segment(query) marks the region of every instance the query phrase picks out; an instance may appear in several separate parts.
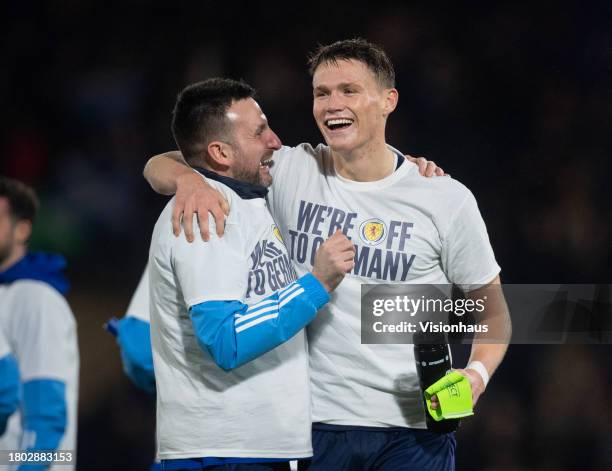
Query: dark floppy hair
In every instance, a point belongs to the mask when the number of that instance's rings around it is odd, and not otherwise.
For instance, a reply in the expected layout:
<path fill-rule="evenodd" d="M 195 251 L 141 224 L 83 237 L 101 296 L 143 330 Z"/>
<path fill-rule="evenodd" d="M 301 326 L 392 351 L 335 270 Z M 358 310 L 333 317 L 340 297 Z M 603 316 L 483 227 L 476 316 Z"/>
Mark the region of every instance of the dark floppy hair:
<path fill-rule="evenodd" d="M 206 158 L 208 144 L 215 139 L 231 140 L 231 124 L 226 116 L 227 109 L 231 106 L 233 101 L 249 98 L 255 96 L 255 90 L 244 81 L 221 78 L 211 78 L 188 86 L 179 93 L 173 112 L 172 125 L 172 131 L 176 142 L 187 162 L 191 165 L 201 165 Z"/>
<path fill-rule="evenodd" d="M 39 202 L 35 192 L 32 188 L 17 180 L 8 178 L 0 175 L 0 198 L 4 197 L 8 199 L 11 215 L 16 221 L 28 220 L 32 223 L 34 222 L 39 205 Z"/>
<path fill-rule="evenodd" d="M 313 76 L 315 71 L 321 64 L 328 63 L 337 64 L 338 60 L 357 60 L 363 62 L 375 75 L 380 85 L 386 88 L 395 88 L 395 73 L 393 65 L 389 58 L 382 48 L 361 38 L 356 38 L 338 41 L 328 45 L 320 45 L 309 57 L 308 62 L 310 75 Z"/>

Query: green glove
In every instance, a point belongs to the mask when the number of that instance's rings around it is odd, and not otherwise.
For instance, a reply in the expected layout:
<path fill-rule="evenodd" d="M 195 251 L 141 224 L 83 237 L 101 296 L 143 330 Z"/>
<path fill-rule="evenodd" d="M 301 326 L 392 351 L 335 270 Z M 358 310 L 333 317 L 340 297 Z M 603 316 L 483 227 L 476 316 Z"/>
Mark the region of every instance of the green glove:
<path fill-rule="evenodd" d="M 427 388 L 424 393 L 425 398 L 428 411 L 435 421 L 440 421 L 446 419 L 453 419 L 465 417 L 473 415 L 472 393 L 470 384 L 468 378 L 455 371 L 452 371 Z M 437 409 L 432 409 L 431 404 L 431 397 L 436 394 L 439 405 Z"/>

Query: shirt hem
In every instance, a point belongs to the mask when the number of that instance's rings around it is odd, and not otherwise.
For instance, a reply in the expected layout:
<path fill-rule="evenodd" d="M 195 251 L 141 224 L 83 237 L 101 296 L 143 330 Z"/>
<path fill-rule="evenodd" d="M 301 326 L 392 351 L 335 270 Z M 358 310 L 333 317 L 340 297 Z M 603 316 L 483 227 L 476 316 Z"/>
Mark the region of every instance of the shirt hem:
<path fill-rule="evenodd" d="M 311 448 L 307 451 L 302 450 L 298 451 L 286 451 L 280 452 L 276 451 L 248 450 L 233 450 L 223 449 L 221 450 L 209 449 L 190 452 L 164 453 L 159 453 L 159 459 L 164 460 L 183 459 L 207 457 L 228 458 L 249 458 L 292 459 L 299 459 L 313 457 L 313 452 Z"/>
<path fill-rule="evenodd" d="M 427 430 L 426 421 L 410 423 L 401 422 L 394 423 L 390 422 L 386 423 L 378 421 L 371 421 L 360 419 L 335 419 L 323 420 L 313 419 L 313 424 L 334 425 L 350 427 L 369 427 L 382 429 L 383 428 L 405 428 Z"/>
<path fill-rule="evenodd" d="M 312 424 L 313 431 L 318 430 L 324 431 L 329 430 L 329 431 L 348 430 L 375 431 L 393 431 L 416 430 L 424 431 L 428 430 L 426 426 L 421 427 L 406 425 L 400 426 L 396 425 L 390 426 L 383 426 L 379 425 L 375 426 L 369 425 L 341 424 L 331 423 L 316 422 Z"/>

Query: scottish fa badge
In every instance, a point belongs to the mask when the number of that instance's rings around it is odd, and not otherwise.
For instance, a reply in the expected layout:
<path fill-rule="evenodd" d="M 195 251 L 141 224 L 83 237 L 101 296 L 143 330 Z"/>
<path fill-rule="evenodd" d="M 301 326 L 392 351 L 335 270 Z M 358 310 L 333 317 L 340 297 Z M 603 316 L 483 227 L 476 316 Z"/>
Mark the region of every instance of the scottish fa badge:
<path fill-rule="evenodd" d="M 381 220 L 376 218 L 372 218 L 363 222 L 360 227 L 360 236 L 363 241 L 368 245 L 377 245 L 383 241 L 386 237 L 387 229 L 385 223 Z"/>

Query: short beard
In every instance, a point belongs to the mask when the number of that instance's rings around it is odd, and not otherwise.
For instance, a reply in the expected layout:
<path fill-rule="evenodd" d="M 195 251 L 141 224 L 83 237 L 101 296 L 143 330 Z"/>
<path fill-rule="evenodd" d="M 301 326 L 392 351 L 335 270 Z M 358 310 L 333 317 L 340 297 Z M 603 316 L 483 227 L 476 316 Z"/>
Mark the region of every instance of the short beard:
<path fill-rule="evenodd" d="M 240 166 L 236 168 L 232 169 L 232 174 L 234 179 L 244 182 L 263 186 L 263 182 L 261 180 L 261 176 L 258 167 L 255 173 L 250 172 Z M 237 158 L 237 162 L 244 162 L 242 149 L 240 147 L 237 143 L 233 143 L 233 147 Z"/>
<path fill-rule="evenodd" d="M 248 172 L 241 168 L 233 170 L 233 178 L 242 182 L 244 182 L 259 185 L 263 185 L 259 171 L 259 168 L 255 174 Z"/>

